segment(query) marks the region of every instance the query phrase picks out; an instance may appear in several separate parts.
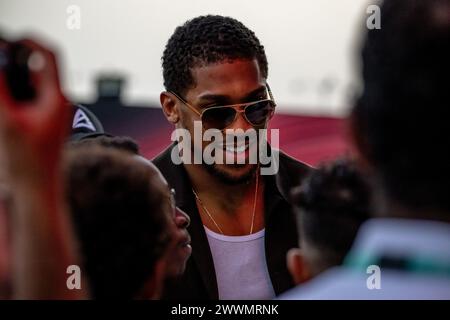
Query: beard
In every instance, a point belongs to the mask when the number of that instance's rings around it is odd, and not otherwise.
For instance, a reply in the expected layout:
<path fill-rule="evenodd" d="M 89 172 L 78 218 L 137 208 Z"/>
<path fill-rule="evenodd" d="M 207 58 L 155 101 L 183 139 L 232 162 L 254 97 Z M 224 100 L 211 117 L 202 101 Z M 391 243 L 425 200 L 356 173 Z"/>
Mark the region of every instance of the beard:
<path fill-rule="evenodd" d="M 203 165 L 210 174 L 216 177 L 225 184 L 232 185 L 246 184 L 251 182 L 254 178 L 258 168 L 258 165 L 239 164 L 227 165 L 227 167 L 233 167 L 237 169 L 246 167 L 250 168 L 244 172 L 238 175 L 232 173 L 227 170 L 222 169 L 221 167 L 216 164 L 209 164 L 203 163 Z"/>
<path fill-rule="evenodd" d="M 218 178 L 223 183 L 229 185 L 249 184 L 256 176 L 259 166 L 259 159 L 257 155 L 257 164 L 252 163 L 248 163 L 249 159 L 246 159 L 245 163 L 224 164 L 226 161 L 225 157 L 222 164 L 201 162 L 202 167 L 211 175 Z M 194 138 L 193 129 L 191 124 L 192 120 L 186 121 L 184 117 L 181 120 L 181 128 L 188 130 L 191 135 L 190 147 L 191 149 L 191 159 L 195 158 L 194 154 L 197 153 L 203 156 L 204 149 L 206 146 L 202 145 L 201 149 L 196 147 L 196 144 Z M 256 138 L 256 149 L 255 151 L 258 156 L 259 135 Z M 212 157 L 216 156 L 213 150 Z M 246 140 L 246 142 L 250 142 Z"/>

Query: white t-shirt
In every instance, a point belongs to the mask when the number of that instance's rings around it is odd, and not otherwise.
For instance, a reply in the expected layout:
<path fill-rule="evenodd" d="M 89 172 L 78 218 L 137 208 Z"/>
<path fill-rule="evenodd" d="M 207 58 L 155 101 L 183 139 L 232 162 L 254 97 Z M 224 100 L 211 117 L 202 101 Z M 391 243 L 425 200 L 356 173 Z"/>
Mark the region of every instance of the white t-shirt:
<path fill-rule="evenodd" d="M 219 295 L 219 299 L 224 300 L 243 300 L 252 299 L 259 300 L 274 299 L 275 293 L 270 278 L 266 262 L 264 242 L 265 234 L 265 230 L 245 236 L 228 236 L 216 233 L 205 227 L 206 232 L 212 255 L 216 273 Z"/>

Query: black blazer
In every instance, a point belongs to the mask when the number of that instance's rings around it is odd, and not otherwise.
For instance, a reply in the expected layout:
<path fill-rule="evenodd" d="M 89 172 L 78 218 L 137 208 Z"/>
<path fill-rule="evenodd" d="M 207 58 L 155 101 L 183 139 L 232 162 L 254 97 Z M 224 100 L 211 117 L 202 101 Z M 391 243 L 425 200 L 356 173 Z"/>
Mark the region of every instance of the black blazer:
<path fill-rule="evenodd" d="M 298 246 L 298 237 L 295 218 L 291 206 L 288 201 L 291 188 L 299 184 L 311 168 L 307 165 L 296 160 L 280 151 L 274 149 L 270 152 L 279 152 L 279 169 L 276 175 L 265 175 L 265 192 L 264 196 L 265 206 L 265 251 L 268 270 L 275 293 L 278 295 L 294 286 L 286 265 L 286 255 L 288 250 Z M 213 260 L 206 235 L 196 204 L 189 177 L 183 165 L 175 165 L 171 159 L 173 144 L 152 160 L 167 180 L 169 184 L 176 192 L 176 204 L 190 216 L 191 223 L 188 229 L 191 236 L 191 244 L 193 249 L 192 256 L 188 261 L 184 275 L 180 278 L 166 284 L 163 299 L 197 300 L 202 299 L 218 299 L 218 290 Z"/>

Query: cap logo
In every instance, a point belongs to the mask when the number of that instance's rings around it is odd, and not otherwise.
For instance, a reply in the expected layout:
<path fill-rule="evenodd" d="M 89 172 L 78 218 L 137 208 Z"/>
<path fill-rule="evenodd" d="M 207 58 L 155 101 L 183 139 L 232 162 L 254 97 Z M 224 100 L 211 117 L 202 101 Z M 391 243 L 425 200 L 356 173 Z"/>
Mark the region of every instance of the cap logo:
<path fill-rule="evenodd" d="M 72 128 L 74 129 L 81 128 L 86 128 L 93 131 L 96 131 L 96 129 L 92 122 L 86 114 L 85 112 L 84 112 L 80 109 L 78 109 L 75 114 L 74 117 Z"/>

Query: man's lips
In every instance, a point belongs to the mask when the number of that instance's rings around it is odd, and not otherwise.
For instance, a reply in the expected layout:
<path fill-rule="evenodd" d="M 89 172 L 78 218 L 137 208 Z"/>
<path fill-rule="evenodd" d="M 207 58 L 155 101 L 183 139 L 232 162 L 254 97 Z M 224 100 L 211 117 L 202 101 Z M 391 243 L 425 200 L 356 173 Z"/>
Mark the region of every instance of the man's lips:
<path fill-rule="evenodd" d="M 249 149 L 254 145 L 256 141 L 250 141 L 250 142 L 235 144 L 223 144 L 221 145 L 224 151 L 229 153 L 236 154 L 240 154 L 245 152 Z"/>
<path fill-rule="evenodd" d="M 249 145 L 247 144 L 239 146 L 237 146 L 231 145 L 233 146 L 224 146 L 224 150 L 227 152 L 234 153 L 241 153 L 246 151 L 249 147 Z"/>

